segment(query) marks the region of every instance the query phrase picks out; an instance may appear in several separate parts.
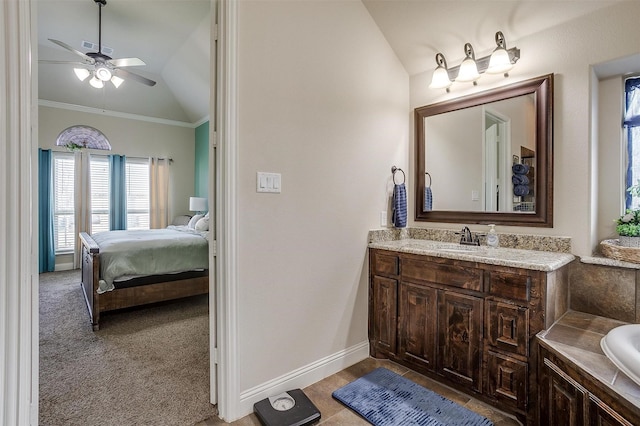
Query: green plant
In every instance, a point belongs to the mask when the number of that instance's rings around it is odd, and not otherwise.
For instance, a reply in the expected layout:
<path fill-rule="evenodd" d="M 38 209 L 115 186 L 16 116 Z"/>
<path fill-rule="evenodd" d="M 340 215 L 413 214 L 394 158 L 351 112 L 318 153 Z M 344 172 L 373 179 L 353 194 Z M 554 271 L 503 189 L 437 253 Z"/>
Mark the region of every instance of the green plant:
<path fill-rule="evenodd" d="M 632 196 L 633 197 L 640 197 L 640 179 L 639 179 L 636 184 L 629 187 L 626 191 L 630 193 Z"/>
<path fill-rule="evenodd" d="M 616 232 L 621 236 L 625 236 L 636 237 L 640 236 L 640 209 L 627 209 L 624 215 L 619 218 L 615 221 L 617 225 L 616 228 Z"/>
<path fill-rule="evenodd" d="M 72 152 L 74 151 L 78 151 L 84 148 L 85 147 L 81 145 L 74 142 L 70 142 L 66 144 L 66 146 L 67 150 Z"/>

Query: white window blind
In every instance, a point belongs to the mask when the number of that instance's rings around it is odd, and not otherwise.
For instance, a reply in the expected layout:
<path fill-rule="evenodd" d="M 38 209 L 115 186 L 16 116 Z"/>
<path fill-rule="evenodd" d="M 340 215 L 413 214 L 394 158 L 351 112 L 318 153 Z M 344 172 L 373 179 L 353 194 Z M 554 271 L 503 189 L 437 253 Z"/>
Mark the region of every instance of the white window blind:
<path fill-rule="evenodd" d="M 127 229 L 131 230 L 144 229 L 149 229 L 150 225 L 150 199 L 149 162 L 147 159 L 133 158 L 126 158 L 126 177 L 127 199 Z"/>
<path fill-rule="evenodd" d="M 90 158 L 91 194 L 91 207 L 92 213 L 91 234 L 109 230 L 109 164 L 107 156 L 96 156 L 92 155 Z"/>
<path fill-rule="evenodd" d="M 54 245 L 56 254 L 68 252 L 73 252 L 75 232 L 74 223 L 74 155 L 70 153 L 53 152 L 54 176 L 53 175 L 54 192 Z"/>

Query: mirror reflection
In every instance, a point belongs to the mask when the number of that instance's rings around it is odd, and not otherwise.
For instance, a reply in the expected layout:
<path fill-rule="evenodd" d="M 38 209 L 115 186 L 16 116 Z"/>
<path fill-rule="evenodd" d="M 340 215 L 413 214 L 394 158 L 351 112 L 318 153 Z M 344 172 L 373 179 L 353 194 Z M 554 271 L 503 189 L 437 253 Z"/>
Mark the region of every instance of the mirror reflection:
<path fill-rule="evenodd" d="M 421 107 L 415 109 L 416 176 L 415 221 L 474 223 L 553 227 L 553 74 L 544 76 L 460 98 Z"/>
<path fill-rule="evenodd" d="M 521 96 L 431 116 L 425 118 L 425 173 L 428 173 L 426 185 L 431 185 L 432 200 L 432 205 L 423 206 L 423 211 L 436 210 L 450 210 L 535 213 L 535 120 L 535 94 L 527 94 Z M 457 165 L 453 171 L 451 164 Z"/>

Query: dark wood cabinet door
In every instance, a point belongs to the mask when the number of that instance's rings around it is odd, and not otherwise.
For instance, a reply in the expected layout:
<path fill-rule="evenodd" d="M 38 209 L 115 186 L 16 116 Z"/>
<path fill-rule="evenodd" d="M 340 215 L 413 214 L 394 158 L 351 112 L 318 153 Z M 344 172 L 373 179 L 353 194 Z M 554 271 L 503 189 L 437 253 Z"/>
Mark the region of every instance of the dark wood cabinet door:
<path fill-rule="evenodd" d="M 635 424 L 625 418 L 603 402 L 594 396 L 590 394 L 589 409 L 589 415 L 590 419 L 589 424 L 591 426 L 632 426 Z"/>
<path fill-rule="evenodd" d="M 439 296 L 438 345 L 438 371 L 450 379 L 478 392 L 482 389 L 481 377 L 482 353 L 483 299 L 469 295 L 440 291 Z"/>
<path fill-rule="evenodd" d="M 431 370 L 435 370 L 437 319 L 437 290 L 426 286 L 400 282 L 399 316 L 400 320 L 399 329 L 399 357 L 410 363 Z"/>
<path fill-rule="evenodd" d="M 529 309 L 520 306 L 489 300 L 491 301 L 487 301 L 485 324 L 487 341 L 493 347 L 524 356 L 528 356 L 529 352 Z"/>
<path fill-rule="evenodd" d="M 524 411 L 527 407 L 528 396 L 527 393 L 527 379 L 529 371 L 527 363 L 519 360 L 510 355 L 488 350 L 486 354 L 486 394 L 492 399 Z"/>
<path fill-rule="evenodd" d="M 539 389 L 540 395 L 540 424 L 571 426 L 581 426 L 585 424 L 585 406 L 588 396 L 587 390 L 570 377 L 548 359 L 544 358 L 541 365 Z"/>
<path fill-rule="evenodd" d="M 372 338 L 371 342 L 374 347 L 374 353 L 393 354 L 396 350 L 397 305 L 397 281 L 392 279 L 376 276 L 372 278 L 372 291 L 371 310 L 372 314 L 370 317 L 370 330 Z"/>

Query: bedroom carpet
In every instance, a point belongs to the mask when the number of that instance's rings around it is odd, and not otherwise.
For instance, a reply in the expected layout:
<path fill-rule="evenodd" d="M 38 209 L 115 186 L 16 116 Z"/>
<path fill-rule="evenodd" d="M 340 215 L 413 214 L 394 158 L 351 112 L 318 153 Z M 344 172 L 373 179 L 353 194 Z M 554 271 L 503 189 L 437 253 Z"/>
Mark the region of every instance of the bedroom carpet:
<path fill-rule="evenodd" d="M 100 331 L 93 333 L 80 284 L 80 271 L 76 270 L 40 274 L 40 309 L 39 424 L 48 426 L 65 425 L 193 425 L 216 414 L 215 407 L 209 403 L 209 367 L 208 296 L 197 296 L 182 300 L 102 315 Z"/>

